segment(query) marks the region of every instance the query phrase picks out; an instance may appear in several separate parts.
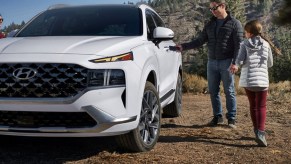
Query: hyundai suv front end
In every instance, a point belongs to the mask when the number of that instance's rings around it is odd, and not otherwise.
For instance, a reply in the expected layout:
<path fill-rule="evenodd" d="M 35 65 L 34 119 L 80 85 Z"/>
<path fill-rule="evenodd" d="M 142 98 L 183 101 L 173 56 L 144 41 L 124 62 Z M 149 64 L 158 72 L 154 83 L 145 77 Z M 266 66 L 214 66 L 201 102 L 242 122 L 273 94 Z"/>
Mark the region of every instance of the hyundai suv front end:
<path fill-rule="evenodd" d="M 156 12 L 146 5 L 94 5 L 90 6 L 58 6 L 52 7 L 36 16 L 30 21 L 12 37 L 0 39 L 0 135 L 57 137 L 81 137 L 116 136 L 118 143 L 126 148 L 136 151 L 147 151 L 153 148 L 158 139 L 161 123 L 161 116 L 162 112 L 175 116 L 179 116 L 181 109 L 181 56 L 179 52 L 170 51 L 167 47 L 175 45 L 172 40 L 174 36 L 173 32 L 164 26 L 163 22 Z"/>

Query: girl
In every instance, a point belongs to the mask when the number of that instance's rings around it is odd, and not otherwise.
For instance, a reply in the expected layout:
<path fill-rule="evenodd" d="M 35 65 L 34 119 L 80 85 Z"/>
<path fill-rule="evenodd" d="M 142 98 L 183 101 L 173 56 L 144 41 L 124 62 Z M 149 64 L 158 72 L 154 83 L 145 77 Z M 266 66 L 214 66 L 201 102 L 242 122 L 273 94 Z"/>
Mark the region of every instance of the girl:
<path fill-rule="evenodd" d="M 239 86 L 244 88 L 249 101 L 250 113 L 256 137 L 256 141 L 259 146 L 267 147 L 267 142 L 265 138 L 265 132 L 266 110 L 266 102 L 268 89 L 269 85 L 268 68 L 273 66 L 273 57 L 271 47 L 275 50 L 276 54 L 280 54 L 280 51 L 276 48 L 272 42 L 262 35 L 262 26 L 259 21 L 254 20 L 247 23 L 244 28 L 246 38 L 241 44 L 238 56 L 236 60 L 236 65 L 242 65 L 240 80 L 239 81 Z"/>

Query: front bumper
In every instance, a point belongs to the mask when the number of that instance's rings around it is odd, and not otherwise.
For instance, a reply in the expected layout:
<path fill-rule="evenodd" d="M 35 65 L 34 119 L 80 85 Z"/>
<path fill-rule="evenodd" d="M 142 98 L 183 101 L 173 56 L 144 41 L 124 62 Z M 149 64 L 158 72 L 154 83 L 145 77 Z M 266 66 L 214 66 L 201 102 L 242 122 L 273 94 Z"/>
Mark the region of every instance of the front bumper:
<path fill-rule="evenodd" d="M 97 123 L 97 125 L 91 128 L 77 128 L 55 127 L 50 127 L 28 128 L 21 128 L 5 126 L 0 126 L 0 134 L 5 135 L 29 136 L 44 136 L 48 137 L 50 136 L 61 137 L 72 136 L 70 137 L 77 136 L 75 137 L 82 136 L 96 136 L 96 133 L 99 133 L 115 125 L 131 122 L 135 121 L 137 118 L 137 116 L 133 116 L 128 118 L 116 118 L 113 116 L 95 107 L 91 106 L 85 106 L 87 107 L 83 107 L 83 110 L 87 112 Z M 115 135 L 119 133 L 117 133 L 112 133 L 112 135 Z"/>
<path fill-rule="evenodd" d="M 3 119 L 10 119 L 10 122 L 2 123 L 5 121 L 0 121 L 0 135 L 32 136 L 49 137 L 78 137 L 101 136 L 119 135 L 127 132 L 133 129 L 137 126 L 137 114 L 128 113 L 131 107 L 125 108 L 124 103 L 121 98 L 125 89 L 123 86 L 118 88 L 111 88 L 92 90 L 85 93 L 72 103 L 67 105 L 64 101 L 51 101 L 13 101 L 0 101 L 0 111 L 10 112 L 39 113 L 44 113 L 44 115 L 54 113 L 61 115 L 63 113 L 70 113 L 74 114 L 79 113 L 83 113 L 87 115 L 95 122 L 94 126 L 72 127 L 60 126 L 62 125 L 54 126 L 58 123 L 54 123 L 51 127 L 52 123 L 42 124 L 44 123 L 38 123 L 38 127 L 30 120 L 21 119 L 22 126 L 11 124 L 17 116 L 8 116 Z M 54 122 L 57 122 L 61 121 L 62 117 L 54 118 Z M 76 117 L 67 120 L 74 121 Z M 29 116 L 28 119 L 32 117 Z"/>

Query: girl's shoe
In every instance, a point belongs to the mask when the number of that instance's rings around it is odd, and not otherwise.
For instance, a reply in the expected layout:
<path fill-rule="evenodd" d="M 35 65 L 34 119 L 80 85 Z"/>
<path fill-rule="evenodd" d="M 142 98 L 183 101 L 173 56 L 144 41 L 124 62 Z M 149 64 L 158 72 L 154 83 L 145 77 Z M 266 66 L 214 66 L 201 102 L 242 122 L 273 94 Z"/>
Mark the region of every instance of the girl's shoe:
<path fill-rule="evenodd" d="M 259 144 L 258 145 L 263 147 L 267 147 L 267 142 L 265 138 L 265 132 L 264 131 L 256 130 L 255 129 L 256 139 L 255 141 Z"/>

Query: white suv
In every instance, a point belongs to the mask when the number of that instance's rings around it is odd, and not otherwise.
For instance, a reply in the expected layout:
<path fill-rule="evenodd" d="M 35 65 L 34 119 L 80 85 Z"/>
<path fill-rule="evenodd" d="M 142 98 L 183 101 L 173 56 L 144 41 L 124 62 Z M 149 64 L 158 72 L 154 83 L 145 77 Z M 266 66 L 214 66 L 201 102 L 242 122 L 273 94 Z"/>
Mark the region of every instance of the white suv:
<path fill-rule="evenodd" d="M 158 139 L 161 125 L 161 115 L 179 116 L 181 111 L 182 85 L 181 81 L 182 71 L 181 53 L 169 50 L 169 46 L 175 46 L 173 40 L 174 34 L 172 30 L 165 28 L 163 22 L 156 12 L 147 5 L 105 5 L 83 6 L 54 6 L 36 16 L 30 21 L 12 37 L 0 40 L 0 135 L 60 137 L 79 137 L 116 136 L 118 143 L 126 148 L 136 151 L 147 151 L 153 148 Z"/>

